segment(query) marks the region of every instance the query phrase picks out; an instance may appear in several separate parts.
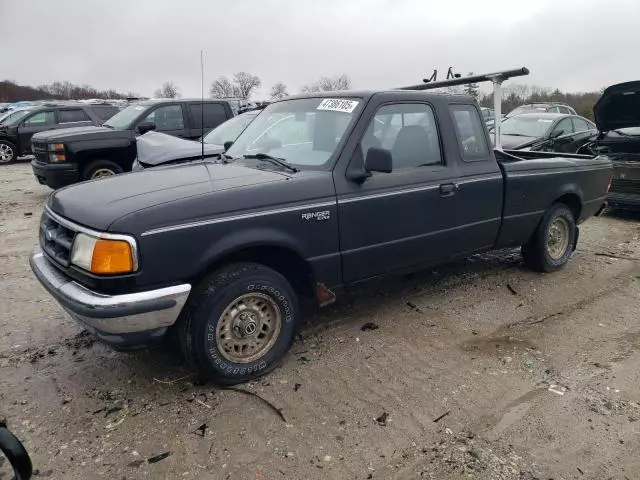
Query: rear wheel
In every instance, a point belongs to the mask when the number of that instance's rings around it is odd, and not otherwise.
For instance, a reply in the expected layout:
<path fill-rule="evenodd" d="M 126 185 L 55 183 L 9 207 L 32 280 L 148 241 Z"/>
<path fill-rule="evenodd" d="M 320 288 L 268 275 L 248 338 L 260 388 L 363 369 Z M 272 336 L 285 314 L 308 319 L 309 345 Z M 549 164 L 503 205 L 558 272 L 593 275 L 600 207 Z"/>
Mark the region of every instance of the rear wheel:
<path fill-rule="evenodd" d="M 522 246 L 522 253 L 526 264 L 531 268 L 538 271 L 549 272 L 557 270 L 565 266 L 573 251 L 576 238 L 576 228 L 575 219 L 571 210 L 565 204 L 555 204 L 549 209 L 528 243 Z"/>
<path fill-rule="evenodd" d="M 0 164 L 6 164 L 10 163 L 15 160 L 17 154 L 17 150 L 15 146 L 10 142 L 2 140 L 0 143 Z"/>
<path fill-rule="evenodd" d="M 288 281 L 277 272 L 262 265 L 253 263 L 237 263 L 226 266 L 207 277 L 196 290 L 185 309 L 178 332 L 182 351 L 189 362 L 203 375 L 222 385 L 230 385 L 245 382 L 265 374 L 275 367 L 291 346 L 298 320 L 298 304 L 296 296 Z"/>
<path fill-rule="evenodd" d="M 101 178 L 115 175 L 123 172 L 124 170 L 117 163 L 107 160 L 97 160 L 92 162 L 84 169 L 83 174 L 83 180 L 88 180 Z"/>

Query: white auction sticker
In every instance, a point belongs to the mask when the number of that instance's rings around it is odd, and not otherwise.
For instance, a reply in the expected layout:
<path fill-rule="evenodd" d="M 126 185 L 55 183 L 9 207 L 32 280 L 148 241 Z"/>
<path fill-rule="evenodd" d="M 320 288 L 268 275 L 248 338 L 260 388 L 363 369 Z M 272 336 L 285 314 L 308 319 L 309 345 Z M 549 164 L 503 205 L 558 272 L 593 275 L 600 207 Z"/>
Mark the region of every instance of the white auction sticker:
<path fill-rule="evenodd" d="M 345 99 L 325 99 L 318 105 L 317 110 L 325 110 L 336 111 L 346 113 L 352 113 L 359 103 L 358 101 Z"/>

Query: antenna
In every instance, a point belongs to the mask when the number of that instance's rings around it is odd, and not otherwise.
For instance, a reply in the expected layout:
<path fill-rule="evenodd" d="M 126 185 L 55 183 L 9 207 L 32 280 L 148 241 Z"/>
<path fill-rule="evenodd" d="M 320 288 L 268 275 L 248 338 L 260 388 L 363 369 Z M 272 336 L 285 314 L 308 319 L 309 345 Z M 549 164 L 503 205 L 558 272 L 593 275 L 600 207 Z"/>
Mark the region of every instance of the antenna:
<path fill-rule="evenodd" d="M 200 53 L 201 79 L 201 160 L 204 160 L 204 83 L 203 60 L 203 52 L 201 49 Z"/>

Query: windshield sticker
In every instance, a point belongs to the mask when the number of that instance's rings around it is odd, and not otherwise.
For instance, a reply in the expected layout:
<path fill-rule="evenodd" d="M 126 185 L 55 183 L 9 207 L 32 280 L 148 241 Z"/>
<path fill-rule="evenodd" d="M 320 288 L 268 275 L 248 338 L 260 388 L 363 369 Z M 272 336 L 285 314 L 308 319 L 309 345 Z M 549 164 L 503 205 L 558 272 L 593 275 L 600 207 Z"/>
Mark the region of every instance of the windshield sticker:
<path fill-rule="evenodd" d="M 538 122 L 545 123 L 552 123 L 553 120 L 549 119 L 538 119 Z"/>
<path fill-rule="evenodd" d="M 317 110 L 321 110 L 336 111 L 346 113 L 352 113 L 355 109 L 359 103 L 358 101 L 342 99 L 325 99 L 318 105 Z"/>

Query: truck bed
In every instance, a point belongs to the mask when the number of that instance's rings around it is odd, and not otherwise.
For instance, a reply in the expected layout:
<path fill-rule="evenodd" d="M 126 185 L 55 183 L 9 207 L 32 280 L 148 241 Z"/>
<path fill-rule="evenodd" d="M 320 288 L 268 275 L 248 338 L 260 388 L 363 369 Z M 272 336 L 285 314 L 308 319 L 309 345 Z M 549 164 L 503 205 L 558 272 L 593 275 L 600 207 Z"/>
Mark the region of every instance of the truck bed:
<path fill-rule="evenodd" d="M 605 156 L 594 156 L 532 151 L 494 151 L 504 178 L 503 221 L 496 247 L 518 246 L 526 242 L 533 232 L 549 206 L 560 198 L 572 208 L 578 223 L 595 214 L 602 206 L 606 199 L 606 192 L 611 173 L 611 160 Z"/>

